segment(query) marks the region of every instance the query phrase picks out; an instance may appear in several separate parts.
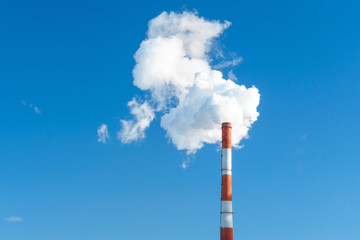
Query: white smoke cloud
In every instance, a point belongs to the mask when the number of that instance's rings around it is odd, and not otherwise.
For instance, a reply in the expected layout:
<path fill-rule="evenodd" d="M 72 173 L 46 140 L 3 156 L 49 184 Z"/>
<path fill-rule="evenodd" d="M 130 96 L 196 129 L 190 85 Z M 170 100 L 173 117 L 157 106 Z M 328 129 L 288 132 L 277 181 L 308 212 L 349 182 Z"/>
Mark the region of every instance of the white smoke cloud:
<path fill-rule="evenodd" d="M 109 134 L 108 129 L 106 124 L 102 124 L 97 130 L 98 142 L 105 143 L 107 143 L 107 140 L 109 140 Z"/>
<path fill-rule="evenodd" d="M 246 137 L 251 126 L 260 114 L 256 111 L 260 100 L 258 89 L 254 87 L 248 88 L 242 85 L 237 85 L 233 81 L 224 79 L 221 72 L 211 67 L 209 56 L 214 39 L 230 26 L 230 22 L 210 21 L 200 17 L 196 13 L 188 12 L 179 13 L 169 12 L 164 12 L 150 21 L 147 37 L 141 44 L 134 57 L 136 64 L 133 70 L 134 85 L 142 90 L 150 93 L 149 99 L 140 104 L 134 99 L 128 103 L 134 119 L 129 121 L 121 120 L 122 129 L 118 134 L 119 138 L 123 143 L 127 143 L 144 138 L 146 130 L 157 113 L 161 115 L 161 125 L 166 131 L 173 144 L 180 150 L 185 150 L 189 153 L 194 153 L 206 143 L 216 143 L 221 141 L 221 123 L 227 121 L 232 123 L 232 142 L 234 146 L 238 146 L 240 140 Z M 237 59 L 224 65 L 228 66 L 238 64 L 242 58 Z"/>

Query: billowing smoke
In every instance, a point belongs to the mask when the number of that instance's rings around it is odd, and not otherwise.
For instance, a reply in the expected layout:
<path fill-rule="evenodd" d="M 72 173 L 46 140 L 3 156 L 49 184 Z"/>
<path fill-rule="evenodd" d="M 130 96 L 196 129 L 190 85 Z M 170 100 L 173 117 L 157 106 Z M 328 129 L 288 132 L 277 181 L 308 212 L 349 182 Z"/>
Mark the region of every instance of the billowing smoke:
<path fill-rule="evenodd" d="M 117 134 L 122 142 L 127 143 L 145 138 L 145 131 L 157 114 L 161 116 L 161 127 L 165 129 L 173 144 L 180 150 L 186 150 L 188 154 L 194 153 L 206 143 L 216 143 L 221 141 L 221 123 L 227 121 L 232 123 L 232 142 L 234 146 L 238 146 L 240 140 L 247 137 L 249 129 L 259 115 L 257 109 L 260 99 L 258 89 L 254 87 L 248 88 L 242 85 L 238 85 L 231 80 L 224 79 L 221 72 L 211 67 L 210 53 L 215 39 L 226 29 L 230 26 L 230 22 L 208 21 L 192 12 L 174 13 L 164 12 L 150 21 L 146 39 L 141 44 L 134 57 L 136 64 L 133 70 L 134 85 L 142 90 L 147 92 L 149 96 L 144 101 L 135 98 L 128 103 L 133 120 L 121 120 L 122 130 Z"/>

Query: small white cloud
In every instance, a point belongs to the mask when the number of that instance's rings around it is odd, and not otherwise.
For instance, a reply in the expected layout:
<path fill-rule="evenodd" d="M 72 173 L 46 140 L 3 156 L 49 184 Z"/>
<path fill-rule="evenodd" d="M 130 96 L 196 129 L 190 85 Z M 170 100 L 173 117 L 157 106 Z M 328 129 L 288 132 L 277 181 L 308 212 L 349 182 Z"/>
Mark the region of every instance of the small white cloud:
<path fill-rule="evenodd" d="M 141 104 L 137 102 L 137 101 L 134 97 L 133 100 L 128 103 L 129 108 L 131 113 L 134 117 L 134 120 L 121 120 L 122 130 L 118 133 L 118 137 L 122 143 L 130 143 L 134 141 L 140 140 L 145 138 L 145 131 L 149 126 L 151 122 L 155 116 L 154 110 L 147 101 Z"/>
<path fill-rule="evenodd" d="M 20 217 L 11 217 L 3 219 L 8 222 L 14 223 L 17 222 L 23 222 L 24 220 Z"/>
<path fill-rule="evenodd" d="M 34 107 L 34 110 L 36 114 L 40 114 L 41 112 L 38 107 Z"/>
<path fill-rule="evenodd" d="M 26 102 L 24 101 L 25 100 L 21 101 L 21 104 L 24 106 L 26 106 Z"/>
<path fill-rule="evenodd" d="M 233 145 L 232 147 L 235 149 L 240 149 L 244 148 L 245 145 Z"/>
<path fill-rule="evenodd" d="M 188 168 L 190 161 L 190 159 L 186 159 L 188 160 L 184 160 L 181 165 L 181 168 L 186 169 Z"/>
<path fill-rule="evenodd" d="M 106 124 L 102 124 L 97 130 L 98 140 L 98 142 L 105 143 L 107 143 L 107 140 L 111 139 L 109 138 L 109 134 L 108 129 Z"/>

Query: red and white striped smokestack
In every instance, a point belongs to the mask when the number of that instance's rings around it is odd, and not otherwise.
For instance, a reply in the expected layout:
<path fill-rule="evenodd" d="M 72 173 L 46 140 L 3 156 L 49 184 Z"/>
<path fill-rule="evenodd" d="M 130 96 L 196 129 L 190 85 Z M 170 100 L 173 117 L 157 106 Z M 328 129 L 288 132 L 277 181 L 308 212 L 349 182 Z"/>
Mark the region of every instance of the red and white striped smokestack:
<path fill-rule="evenodd" d="M 225 121 L 222 125 L 222 148 L 221 171 L 222 175 L 221 194 L 221 209 L 220 228 L 221 226 L 220 235 L 220 240 L 233 240 L 233 222 L 232 199 L 232 184 L 231 180 L 232 168 L 231 145 L 231 123 Z"/>

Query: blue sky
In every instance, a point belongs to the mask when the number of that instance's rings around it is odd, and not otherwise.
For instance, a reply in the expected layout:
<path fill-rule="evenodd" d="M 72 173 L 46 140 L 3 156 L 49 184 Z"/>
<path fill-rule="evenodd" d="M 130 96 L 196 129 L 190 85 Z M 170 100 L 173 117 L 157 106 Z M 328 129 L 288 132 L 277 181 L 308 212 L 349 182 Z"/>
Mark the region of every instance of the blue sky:
<path fill-rule="evenodd" d="M 129 115 L 126 103 L 135 95 L 144 95 L 132 83 L 133 56 L 145 36 L 148 21 L 165 11 L 197 10 L 204 18 L 231 21 L 232 25 L 218 40 L 230 51 L 236 53 L 244 59 L 239 66 L 223 70 L 225 75 L 230 69 L 237 76 L 238 82 L 248 87 L 255 85 L 260 92 L 259 118 L 250 131 L 250 138 L 242 142 L 246 147 L 233 152 L 233 181 L 234 239 L 301 240 L 337 239 L 358 240 L 360 236 L 359 141 L 360 100 L 358 95 L 360 70 L 359 2 L 353 1 L 206 1 L 135 1 L 126 2 L 108 1 L 64 1 L 60 2 L 36 1 L 1 1 L 0 6 L 0 95 L 1 99 L 0 138 L 0 239 L 12 240 L 145 239 L 219 239 L 220 179 L 220 155 L 216 145 L 207 145 L 192 157 L 188 169 L 181 169 L 180 164 L 189 157 L 170 143 L 156 118 L 147 131 L 145 140 L 127 146 L 116 140 L 116 132 L 120 130 L 119 120 Z M 103 123 L 108 123 L 111 140 L 107 145 L 97 142 L 96 130 Z M 9 217 L 21 217 L 22 222 L 9 222 Z"/>

